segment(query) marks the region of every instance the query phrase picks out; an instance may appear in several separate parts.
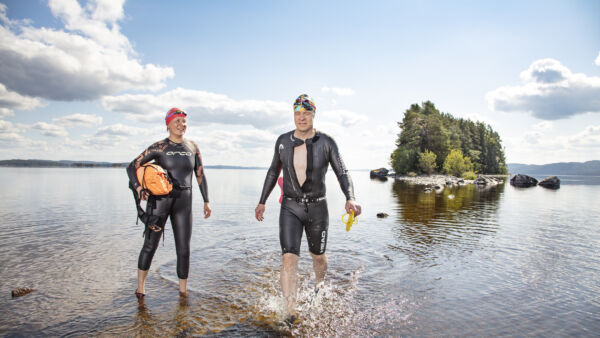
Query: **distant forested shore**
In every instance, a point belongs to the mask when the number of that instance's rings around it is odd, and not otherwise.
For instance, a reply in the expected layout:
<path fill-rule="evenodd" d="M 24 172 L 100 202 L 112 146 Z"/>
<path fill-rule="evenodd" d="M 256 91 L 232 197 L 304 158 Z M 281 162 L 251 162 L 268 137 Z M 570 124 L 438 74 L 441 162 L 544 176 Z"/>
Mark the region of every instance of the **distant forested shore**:
<path fill-rule="evenodd" d="M 94 161 L 77 161 L 63 160 L 57 161 L 33 159 L 13 159 L 9 160 L 0 160 L 0 167 L 25 167 L 48 168 L 58 167 L 71 168 L 113 168 L 126 167 L 129 163 L 96 162 Z M 218 165 L 206 166 L 204 167 L 212 169 L 268 169 L 265 167 L 248 167 L 238 166 Z"/>

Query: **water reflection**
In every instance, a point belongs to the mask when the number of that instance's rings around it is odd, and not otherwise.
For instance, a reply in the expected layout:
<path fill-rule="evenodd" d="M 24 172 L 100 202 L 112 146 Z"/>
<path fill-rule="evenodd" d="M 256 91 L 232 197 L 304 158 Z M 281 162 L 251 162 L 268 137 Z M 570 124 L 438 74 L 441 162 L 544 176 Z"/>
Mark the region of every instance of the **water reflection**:
<path fill-rule="evenodd" d="M 451 253 L 469 251 L 475 247 L 482 238 L 494 234 L 497 229 L 497 215 L 500 198 L 504 191 L 505 184 L 483 188 L 472 185 L 449 187 L 442 190 L 435 190 L 429 191 L 422 185 L 409 184 L 403 181 L 396 180 L 392 187 L 397 203 L 396 213 L 398 221 L 392 229 L 398 243 L 388 245 L 391 249 L 404 252 L 412 259 L 419 261 L 446 256 Z"/>

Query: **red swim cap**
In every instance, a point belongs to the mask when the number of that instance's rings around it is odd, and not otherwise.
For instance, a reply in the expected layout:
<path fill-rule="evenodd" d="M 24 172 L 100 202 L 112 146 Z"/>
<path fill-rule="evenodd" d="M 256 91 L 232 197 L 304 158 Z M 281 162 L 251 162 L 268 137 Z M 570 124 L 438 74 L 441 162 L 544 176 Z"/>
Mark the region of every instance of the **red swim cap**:
<path fill-rule="evenodd" d="M 174 118 L 182 116 L 183 117 L 187 116 L 187 114 L 183 111 L 178 108 L 174 107 L 175 108 L 171 108 L 167 113 L 165 119 L 166 125 L 168 126 L 169 124 Z"/>

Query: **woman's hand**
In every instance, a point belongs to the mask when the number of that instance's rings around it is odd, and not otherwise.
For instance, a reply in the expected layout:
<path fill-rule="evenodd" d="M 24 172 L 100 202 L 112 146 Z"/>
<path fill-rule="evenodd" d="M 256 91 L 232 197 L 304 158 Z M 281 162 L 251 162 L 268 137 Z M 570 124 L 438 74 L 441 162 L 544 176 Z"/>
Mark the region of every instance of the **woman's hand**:
<path fill-rule="evenodd" d="M 205 219 L 210 217 L 211 216 L 211 212 L 212 210 L 210 206 L 209 202 L 205 202 L 204 205 L 204 217 Z"/>

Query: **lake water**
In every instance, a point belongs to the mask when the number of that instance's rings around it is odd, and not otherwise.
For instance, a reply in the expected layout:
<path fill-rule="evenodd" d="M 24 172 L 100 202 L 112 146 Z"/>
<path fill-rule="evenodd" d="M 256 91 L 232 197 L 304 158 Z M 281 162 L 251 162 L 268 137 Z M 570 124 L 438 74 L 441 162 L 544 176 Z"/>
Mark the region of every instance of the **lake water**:
<path fill-rule="evenodd" d="M 135 210 L 124 169 L 0 168 L 3 184 L 0 199 L 0 335 L 11 336 L 169 335 L 336 336 L 597 336 L 600 331 L 600 185 L 588 184 L 598 178 L 571 178 L 556 192 L 539 187 L 520 189 L 504 184 L 484 191 L 468 185 L 437 193 L 423 193 L 423 188 L 398 181 L 370 181 L 367 172 L 352 172 L 358 202 L 363 205 L 363 215 L 348 233 L 340 220 L 345 200 L 331 171 L 327 178 L 330 224 L 328 247 L 329 269 L 324 289 L 315 297 L 312 264 L 304 238 L 299 266 L 299 323 L 291 329 L 281 326 L 282 301 L 279 289 L 280 248 L 278 238 L 278 186 L 268 201 L 265 222 L 259 223 L 253 218 L 266 170 L 206 170 L 213 214 L 209 220 L 201 219 L 202 201 L 198 189 L 194 189 L 194 223 L 188 298 L 178 296 L 173 234 L 168 222 L 164 245 L 160 245 L 149 273 L 146 301 L 140 305 L 135 297 L 137 258 L 143 242 L 141 225 L 135 225 Z M 32 287 L 37 291 L 11 300 L 10 291 L 17 287 Z M 377 212 L 387 212 L 390 217 L 378 219 Z"/>

